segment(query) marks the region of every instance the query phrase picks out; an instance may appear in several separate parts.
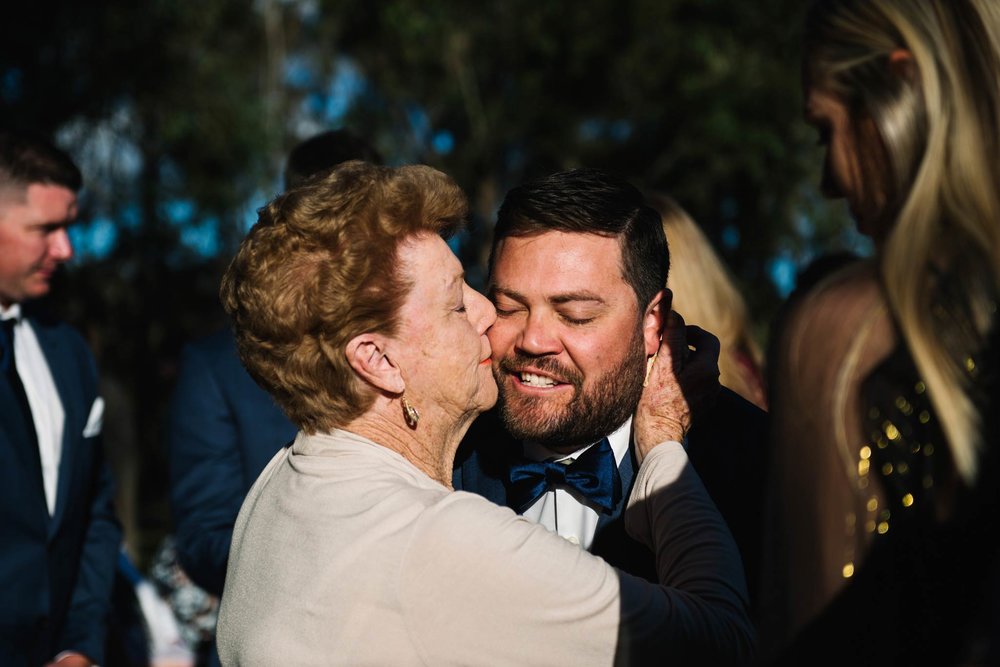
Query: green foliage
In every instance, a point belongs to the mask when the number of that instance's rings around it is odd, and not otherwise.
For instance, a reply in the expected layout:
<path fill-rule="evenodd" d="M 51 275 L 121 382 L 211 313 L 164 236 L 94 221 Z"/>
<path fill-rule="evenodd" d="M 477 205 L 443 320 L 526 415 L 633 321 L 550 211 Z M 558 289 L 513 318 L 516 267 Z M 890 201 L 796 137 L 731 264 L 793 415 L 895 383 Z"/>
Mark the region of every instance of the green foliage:
<path fill-rule="evenodd" d="M 343 124 L 369 138 L 390 163 L 425 162 L 450 173 L 470 196 L 476 215 L 461 255 L 474 282 L 481 279 L 495 209 L 507 189 L 529 177 L 584 164 L 619 171 L 643 187 L 666 191 L 687 208 L 721 250 L 745 289 L 758 324 L 764 330 L 780 298 L 768 276 L 769 260 L 778 255 L 802 262 L 817 248 L 843 242 L 844 214 L 821 203 L 814 187 L 820 158 L 800 117 L 798 44 L 802 0 L 546 0 L 483 0 L 475 4 L 450 0 L 296 0 L 106 1 L 97 5 L 66 1 L 18 5 L 22 19 L 0 27 L 0 121 L 54 131 L 84 166 L 89 185 L 83 220 L 102 218 L 118 222 L 118 243 L 109 255 L 75 268 L 53 301 L 92 335 L 104 372 L 115 375 L 133 395 L 135 431 L 148 435 L 149 494 L 162 493 L 161 419 L 180 344 L 221 323 L 216 296 L 218 276 L 244 231 L 243 210 L 261 205 L 276 188 L 285 153 L 310 128 Z M 342 117 L 313 108 L 331 95 L 331 79 L 346 60 L 359 69 L 365 84 Z M 216 243 L 208 257 L 180 243 L 186 231 L 214 224 Z M 450 149 L 436 150 L 433 137 L 442 132 L 454 141 Z M 288 75 L 289 62 L 308 74 L 301 82 Z M 182 217 L 169 213 L 179 201 L 189 212 Z"/>

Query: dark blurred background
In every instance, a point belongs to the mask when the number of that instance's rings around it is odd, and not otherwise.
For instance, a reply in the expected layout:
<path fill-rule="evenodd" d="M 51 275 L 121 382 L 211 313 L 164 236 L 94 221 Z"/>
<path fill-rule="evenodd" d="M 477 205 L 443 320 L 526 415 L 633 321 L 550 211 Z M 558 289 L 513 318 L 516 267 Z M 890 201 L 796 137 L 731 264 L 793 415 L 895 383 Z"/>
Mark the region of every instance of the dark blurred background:
<path fill-rule="evenodd" d="M 143 565 L 170 528 L 163 429 L 181 345 L 225 324 L 216 293 L 222 271 L 261 205 L 280 191 L 283 159 L 293 144 L 319 131 L 346 127 L 369 139 L 389 164 L 428 163 L 453 176 L 468 194 L 475 212 L 469 228 L 454 244 L 475 286 L 481 286 L 494 212 L 506 190 L 529 177 L 584 164 L 619 171 L 638 185 L 669 192 L 694 216 L 729 264 L 750 305 L 760 343 L 765 344 L 772 315 L 794 284 L 795 273 L 820 251 L 868 252 L 839 205 L 828 205 L 818 194 L 819 154 L 813 133 L 802 123 L 798 55 L 802 0 L 483 0 L 473 3 L 439 0 L 203 0 L 199 2 L 106 0 L 98 3 L 66 1 L 24 4 L 0 28 L 0 122 L 47 131 L 79 162 L 86 180 L 81 220 L 72 232 L 78 255 L 59 278 L 48 305 L 87 334 L 100 364 L 109 410 L 105 430 L 120 482 L 120 508 L 131 554 Z"/>

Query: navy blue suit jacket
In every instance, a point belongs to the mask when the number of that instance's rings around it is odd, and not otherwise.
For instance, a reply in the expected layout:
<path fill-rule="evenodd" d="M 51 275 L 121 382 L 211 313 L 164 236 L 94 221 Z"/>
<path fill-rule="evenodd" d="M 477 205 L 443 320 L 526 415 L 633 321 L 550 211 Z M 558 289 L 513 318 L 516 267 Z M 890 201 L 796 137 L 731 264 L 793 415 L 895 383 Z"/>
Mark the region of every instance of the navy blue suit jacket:
<path fill-rule="evenodd" d="M 36 317 L 29 317 L 57 388 L 65 413 L 64 429 L 54 514 L 49 516 L 38 461 L 25 453 L 37 446 L 12 407 L 17 401 L 6 383 L 0 383 L 0 665 L 37 667 L 63 651 L 77 651 L 99 662 L 103 661 L 106 619 L 109 611 L 111 591 L 122 533 L 113 511 L 114 488 L 100 436 L 84 437 L 84 431 L 98 392 L 95 363 L 82 338 L 67 325 Z"/>
<path fill-rule="evenodd" d="M 168 437 L 171 481 L 170 491 L 178 555 L 181 565 L 194 582 L 207 591 L 217 595 L 222 593 L 233 526 L 244 498 L 257 477 L 276 452 L 294 438 L 296 429 L 273 402 L 269 395 L 254 382 L 240 363 L 232 334 L 226 329 L 186 347 L 171 406 Z"/>
<path fill-rule="evenodd" d="M 724 387 L 712 410 L 693 427 L 688 436 L 687 451 L 691 462 L 733 534 L 744 562 L 752 607 L 755 600 L 761 548 L 761 520 L 765 483 L 766 413 Z M 464 439 L 457 454 L 453 476 L 453 487 L 479 494 L 498 504 L 508 506 L 505 482 L 510 462 L 521 454 L 522 444 L 506 432 L 494 410 L 478 417 Z M 591 551 L 612 565 L 632 574 L 656 582 L 653 554 L 648 548 L 629 537 L 625 531 L 622 513 L 632 487 L 637 466 L 632 449 L 619 466 L 624 496 L 612 513 L 600 515 Z"/>

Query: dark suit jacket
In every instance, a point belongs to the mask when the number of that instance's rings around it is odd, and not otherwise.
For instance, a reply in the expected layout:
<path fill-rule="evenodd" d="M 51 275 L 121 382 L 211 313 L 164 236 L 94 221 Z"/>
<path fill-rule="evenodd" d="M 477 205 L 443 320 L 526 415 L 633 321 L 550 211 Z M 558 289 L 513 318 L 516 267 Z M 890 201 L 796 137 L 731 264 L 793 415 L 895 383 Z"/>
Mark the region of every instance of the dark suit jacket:
<path fill-rule="evenodd" d="M 252 380 L 240 363 L 231 331 L 226 329 L 186 347 L 170 410 L 169 427 L 170 491 L 178 555 L 181 565 L 194 582 L 211 593 L 221 596 L 234 523 L 245 496 L 260 473 L 277 451 L 294 438 L 296 430 L 264 390 Z"/>
<path fill-rule="evenodd" d="M 766 431 L 766 414 L 733 392 L 723 389 L 713 408 L 689 432 L 687 448 L 689 458 L 734 536 L 744 562 L 752 606 L 755 601 L 761 546 L 761 514 L 764 490 Z M 508 505 L 505 482 L 510 461 L 521 453 L 521 444 L 508 435 L 494 410 L 479 417 L 466 435 L 456 457 L 453 482 L 455 488 L 480 494 L 498 504 Z M 653 555 L 646 547 L 631 539 L 625 532 L 622 511 L 632 488 L 636 466 L 634 451 L 619 466 L 624 496 L 611 515 L 600 515 L 591 551 L 613 565 L 633 574 L 655 581 Z"/>
<path fill-rule="evenodd" d="M 113 512 L 113 482 L 103 454 L 101 437 L 82 435 L 98 393 L 95 363 L 82 338 L 66 324 L 29 316 L 66 412 L 54 515 L 49 517 L 38 459 L 31 455 L 35 444 L 12 408 L 16 400 L 6 383 L 0 383 L 0 665 L 37 667 L 63 651 L 76 651 L 100 662 L 104 655 L 105 626 L 122 532 Z"/>

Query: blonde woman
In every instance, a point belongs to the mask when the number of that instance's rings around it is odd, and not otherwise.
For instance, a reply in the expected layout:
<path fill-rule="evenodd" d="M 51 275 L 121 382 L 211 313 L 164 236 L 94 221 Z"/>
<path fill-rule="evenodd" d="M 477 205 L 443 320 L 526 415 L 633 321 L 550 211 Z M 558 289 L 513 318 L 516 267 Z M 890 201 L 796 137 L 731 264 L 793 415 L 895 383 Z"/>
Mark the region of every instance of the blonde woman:
<path fill-rule="evenodd" d="M 994 331 L 1000 250 L 1000 5 L 996 0 L 816 0 L 807 15 L 805 49 L 806 117 L 827 149 L 823 186 L 826 195 L 845 198 L 861 230 L 875 240 L 877 259 L 827 277 L 797 305 L 780 337 L 772 377 L 773 450 L 767 593 L 762 635 L 766 653 L 783 664 L 993 664 L 997 585 L 995 429 L 985 426 L 987 398 L 995 392 Z"/>
<path fill-rule="evenodd" d="M 673 307 L 690 323 L 712 332 L 719 338 L 721 347 L 719 363 L 721 384 L 763 409 L 768 408 L 762 370 L 762 353 L 751 333 L 747 307 L 729 272 L 705 235 L 683 208 L 667 195 L 657 192 L 647 193 L 647 203 L 660 213 L 671 256 L 671 268 L 667 285 L 673 293 Z"/>

